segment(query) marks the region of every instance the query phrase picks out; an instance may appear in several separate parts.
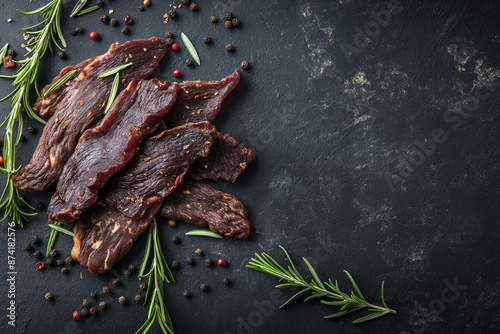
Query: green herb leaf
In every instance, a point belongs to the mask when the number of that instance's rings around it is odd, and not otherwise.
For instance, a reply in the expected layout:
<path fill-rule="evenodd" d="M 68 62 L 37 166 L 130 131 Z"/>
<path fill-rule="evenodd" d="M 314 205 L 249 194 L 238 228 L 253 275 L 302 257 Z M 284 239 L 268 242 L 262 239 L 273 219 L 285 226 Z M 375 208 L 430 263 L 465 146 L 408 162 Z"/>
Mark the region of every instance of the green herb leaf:
<path fill-rule="evenodd" d="M 194 46 L 188 37 L 183 33 L 181 33 L 181 38 L 183 43 L 191 56 L 195 62 L 199 65 L 200 65 L 200 59 L 196 50 Z"/>
<path fill-rule="evenodd" d="M 55 224 L 49 224 L 49 228 L 50 227 L 53 229 L 72 237 L 74 237 L 74 233 L 71 231 L 67 229 L 62 227 Z"/>
<path fill-rule="evenodd" d="M 102 78 L 113 75 L 114 74 L 119 72 L 119 71 L 132 65 L 134 63 L 126 63 L 128 64 L 123 64 L 110 69 L 103 72 L 98 75 L 99 78 Z"/>
<path fill-rule="evenodd" d="M 76 72 L 76 70 L 71 70 L 73 71 L 68 72 L 57 81 L 45 92 L 43 96 L 45 96 L 49 95 L 55 91 L 69 80 Z"/>
<path fill-rule="evenodd" d="M 74 17 L 86 4 L 88 0 L 79 0 L 75 5 L 75 6 L 72 11 L 70 17 Z"/>
<path fill-rule="evenodd" d="M 54 245 L 57 238 L 58 232 L 59 234 L 58 230 L 54 229 L 51 229 L 51 232 L 47 246 L 46 255 L 48 257 L 50 252 L 52 249 Z M 59 222 L 55 222 L 54 225 L 60 227 L 62 224 Z"/>
<path fill-rule="evenodd" d="M 80 11 L 73 16 L 79 16 L 90 13 L 94 11 L 99 9 L 101 7 L 96 5 L 97 6 L 90 7 L 86 9 Z"/>
<path fill-rule="evenodd" d="M 192 230 L 184 234 L 194 236 L 203 236 L 221 239 L 223 238 L 222 236 L 214 232 L 206 230 Z"/>
<path fill-rule="evenodd" d="M 116 73 L 115 78 L 114 78 L 111 90 L 106 107 L 104 112 L 105 114 L 108 112 L 112 105 L 114 101 L 115 100 L 119 85 L 119 73 Z"/>
<path fill-rule="evenodd" d="M 8 49 L 9 44 L 7 43 L 0 51 L 0 66 L 3 62 L 3 56 L 4 58 Z"/>

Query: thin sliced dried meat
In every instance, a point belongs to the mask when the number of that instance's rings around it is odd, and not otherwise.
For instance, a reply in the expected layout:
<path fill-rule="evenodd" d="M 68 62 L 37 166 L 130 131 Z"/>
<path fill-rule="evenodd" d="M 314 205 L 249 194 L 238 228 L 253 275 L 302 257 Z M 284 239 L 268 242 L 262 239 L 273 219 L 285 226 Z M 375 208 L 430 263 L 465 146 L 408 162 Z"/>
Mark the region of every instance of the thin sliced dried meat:
<path fill-rule="evenodd" d="M 138 220 L 150 206 L 163 200 L 179 184 L 191 165 L 196 159 L 207 156 L 215 136 L 215 129 L 208 121 L 198 123 L 191 123 L 164 131 L 158 135 L 151 137 L 140 145 L 138 153 L 134 157 L 124 168 L 110 178 L 100 195 L 100 200 L 109 206 L 118 210 L 131 219 Z"/>
<path fill-rule="evenodd" d="M 133 244 L 141 233 L 145 231 L 154 218 L 160 207 L 160 203 L 156 203 L 149 208 L 140 220 L 132 220 L 124 216 L 117 210 L 107 207 L 99 202 L 90 209 L 80 216 L 74 228 L 74 244 L 71 254 L 73 258 L 77 260 L 92 273 L 96 274 L 101 274 L 112 268 L 116 262 L 129 252 Z"/>
<path fill-rule="evenodd" d="M 167 113 L 175 101 L 178 87 L 170 82 L 162 83 L 156 79 L 138 81 L 134 79 L 128 86 L 115 100 L 112 107 L 103 119 L 94 127 L 86 131 L 80 139 L 75 151 L 66 164 L 58 182 L 57 190 L 51 200 L 48 210 L 50 220 L 54 220 L 64 223 L 75 221 L 79 215 L 97 201 L 97 193 L 111 175 L 119 170 L 136 154 L 138 146 L 142 140 L 152 134 L 158 126 L 160 121 Z"/>
<path fill-rule="evenodd" d="M 167 126 L 171 128 L 191 122 L 191 123 L 205 121 L 212 122 L 220 111 L 221 104 L 227 96 L 236 86 L 240 80 L 240 74 L 237 68 L 232 74 L 219 81 L 187 81 L 179 83 L 180 89 L 177 100 L 172 109 L 165 119 Z"/>
<path fill-rule="evenodd" d="M 203 182 L 185 178 L 181 184 L 165 199 L 161 208 L 160 213 L 164 218 L 180 221 L 184 221 L 202 227 L 209 227 L 210 230 L 221 235 L 232 236 L 241 239 L 247 238 L 250 232 L 250 222 L 245 218 L 247 213 L 242 203 L 232 195 L 217 190 Z"/>
<path fill-rule="evenodd" d="M 107 53 L 97 57 L 82 70 L 76 81 L 66 93 L 64 98 L 58 104 L 53 115 L 45 126 L 37 147 L 29 164 L 22 168 L 14 177 L 15 186 L 27 191 L 40 192 L 46 190 L 56 182 L 63 169 L 64 165 L 73 152 L 81 135 L 104 115 L 104 110 L 114 76 L 99 78 L 99 74 L 109 69 L 130 61 L 134 64 L 120 71 L 121 84 L 126 85 L 132 78 L 142 79 L 152 73 L 166 52 L 166 47 L 161 39 L 153 37 L 149 39 L 130 41 L 121 45 L 113 44 Z"/>
<path fill-rule="evenodd" d="M 240 142 L 234 137 L 228 134 L 222 135 L 217 131 L 217 135 L 212 146 L 209 154 L 206 158 L 202 158 L 196 161 L 190 168 L 189 176 L 197 180 L 208 179 L 216 181 L 221 180 L 231 182 L 235 182 L 236 178 L 242 173 L 255 157 L 255 154 L 250 149 Z"/>

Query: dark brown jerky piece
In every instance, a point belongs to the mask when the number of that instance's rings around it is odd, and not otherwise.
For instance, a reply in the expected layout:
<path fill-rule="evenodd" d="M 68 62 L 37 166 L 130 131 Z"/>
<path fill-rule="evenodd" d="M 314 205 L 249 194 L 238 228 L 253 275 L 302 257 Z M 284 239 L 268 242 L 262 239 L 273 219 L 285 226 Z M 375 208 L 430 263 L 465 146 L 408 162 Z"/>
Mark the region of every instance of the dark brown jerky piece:
<path fill-rule="evenodd" d="M 207 156 L 215 136 L 215 129 L 208 121 L 198 123 L 191 123 L 165 131 L 149 139 L 141 144 L 138 152 L 130 162 L 120 171 L 112 176 L 101 193 L 100 197 L 101 201 L 118 210 L 128 217 L 135 220 L 140 219 L 148 207 L 163 200 L 181 182 L 189 167 L 196 159 Z"/>
<path fill-rule="evenodd" d="M 219 180 L 231 182 L 235 182 L 236 178 L 242 173 L 255 157 L 253 152 L 235 138 L 229 134 L 223 135 L 217 132 L 217 135 L 212 146 L 209 154 L 206 158 L 202 158 L 196 161 L 190 168 L 189 176 L 197 180 L 208 179 L 216 181 Z"/>
<path fill-rule="evenodd" d="M 57 190 L 51 200 L 48 210 L 50 220 L 55 220 L 65 224 L 76 220 L 79 215 L 97 201 L 97 192 L 104 184 L 110 176 L 122 168 L 135 154 L 142 139 L 152 134 L 156 129 L 161 118 L 165 116 L 175 101 L 178 87 L 170 82 L 164 84 L 156 79 L 139 81 L 134 79 L 128 86 L 115 100 L 112 107 L 103 119 L 94 127 L 86 131 L 80 139 L 75 151 L 64 167 L 58 183 Z"/>
<path fill-rule="evenodd" d="M 76 78 L 78 78 L 83 69 L 88 65 L 94 61 L 97 57 L 93 57 L 86 60 L 74 66 L 68 66 L 62 69 L 58 76 L 53 79 L 52 83 L 44 87 L 40 94 L 41 95 L 37 100 L 33 107 L 33 111 L 37 111 L 43 116 L 47 116 L 53 114 L 57 106 L 65 97 L 67 92 L 71 90 L 72 85 L 76 82 Z M 76 71 L 70 79 L 63 85 L 53 92 L 47 96 L 44 96 L 45 92 L 50 89 L 52 85 L 58 81 L 59 79 L 72 70 Z"/>
<path fill-rule="evenodd" d="M 137 220 L 132 220 L 124 216 L 118 211 L 108 207 L 99 202 L 90 209 L 81 215 L 74 228 L 74 246 L 71 252 L 72 257 L 78 260 L 82 266 L 86 267 L 92 273 L 96 274 L 101 274 L 109 270 L 125 255 L 129 252 L 133 244 L 141 233 L 145 231 L 154 218 L 160 207 L 160 203 L 155 204 L 149 208 L 141 219 Z"/>
<path fill-rule="evenodd" d="M 179 83 L 180 89 L 176 102 L 165 119 L 167 126 L 171 128 L 191 122 L 198 122 L 205 121 L 212 122 L 220 111 L 221 104 L 226 97 L 236 86 L 240 80 L 240 74 L 237 68 L 233 73 L 220 81 L 187 81 Z"/>
<path fill-rule="evenodd" d="M 15 186 L 27 191 L 40 192 L 46 190 L 56 182 L 63 169 L 64 165 L 73 152 L 81 135 L 102 117 L 114 76 L 99 78 L 99 74 L 109 69 L 129 61 L 134 64 L 120 71 L 121 83 L 126 85 L 133 78 L 142 79 L 154 71 L 166 51 L 166 47 L 160 38 L 153 38 L 127 42 L 122 45 L 113 44 L 106 54 L 96 57 L 80 74 L 77 81 L 71 87 L 57 107 L 53 115 L 45 126 L 37 147 L 29 164 L 22 168 L 14 177 Z"/>
<path fill-rule="evenodd" d="M 221 235 L 232 236 L 241 239 L 247 238 L 250 232 L 250 222 L 245 218 L 246 214 L 246 210 L 241 202 L 231 195 L 217 190 L 203 182 L 185 178 L 181 184 L 164 200 L 160 213 L 164 218 L 180 221 L 184 221 L 202 227 L 209 227 L 210 230 Z"/>

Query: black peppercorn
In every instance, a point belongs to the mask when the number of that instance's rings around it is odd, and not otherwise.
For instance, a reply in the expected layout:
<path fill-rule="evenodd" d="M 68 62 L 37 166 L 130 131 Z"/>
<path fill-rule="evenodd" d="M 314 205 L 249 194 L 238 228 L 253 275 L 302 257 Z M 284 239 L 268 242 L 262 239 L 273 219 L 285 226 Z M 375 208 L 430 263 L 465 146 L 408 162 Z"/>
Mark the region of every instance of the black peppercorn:
<path fill-rule="evenodd" d="M 37 209 L 39 210 L 43 210 L 45 209 L 45 205 L 41 202 L 40 201 L 37 205 Z"/>
<path fill-rule="evenodd" d="M 208 266 L 212 266 L 213 264 L 213 260 L 209 258 L 208 257 L 205 261 L 205 265 Z"/>
<path fill-rule="evenodd" d="M 210 19 L 210 21 L 214 23 L 217 22 L 217 17 L 215 16 L 211 16 Z"/>
<path fill-rule="evenodd" d="M 212 41 L 210 37 L 207 36 L 203 38 L 203 42 L 206 44 L 211 44 Z"/>
<path fill-rule="evenodd" d="M 228 44 L 225 46 L 225 50 L 228 52 L 233 52 L 235 49 L 233 45 L 232 44 Z"/>
<path fill-rule="evenodd" d="M 47 265 L 49 266 L 53 266 L 55 262 L 53 258 L 48 258 L 46 262 Z"/>
<path fill-rule="evenodd" d="M 194 62 L 193 61 L 192 59 L 187 59 L 186 62 L 187 67 L 188 66 L 192 66 Z"/>
<path fill-rule="evenodd" d="M 10 49 L 8 52 L 8 55 L 12 57 L 14 57 L 16 53 L 14 49 Z"/>
<path fill-rule="evenodd" d="M 97 0 L 97 5 L 101 7 L 105 5 L 104 4 L 103 0 Z"/>
<path fill-rule="evenodd" d="M 126 277 L 130 277 L 131 275 L 132 274 L 130 270 L 126 269 L 125 271 L 124 269 L 124 276 Z"/>
<path fill-rule="evenodd" d="M 112 280 L 112 286 L 116 287 L 121 285 L 121 280 L 118 278 L 116 278 Z"/>
<path fill-rule="evenodd" d="M 123 18 L 123 22 L 126 24 L 131 24 L 133 20 L 131 16 L 129 15 L 125 15 Z"/>
<path fill-rule="evenodd" d="M 83 299 L 82 303 L 84 307 L 90 307 L 91 305 L 90 301 L 86 299 Z"/>
<path fill-rule="evenodd" d="M 232 25 L 231 21 L 226 21 L 225 23 L 225 27 L 229 29 L 233 28 L 232 27 Z"/>
<path fill-rule="evenodd" d="M 240 22 L 241 23 L 239 19 L 237 18 L 233 18 L 231 21 L 232 26 L 236 27 L 240 26 Z"/>
<path fill-rule="evenodd" d="M 34 257 L 38 259 L 39 259 L 43 256 L 42 255 L 40 251 L 35 251 L 33 254 Z"/>
<path fill-rule="evenodd" d="M 52 300 L 53 296 L 50 292 L 49 292 L 45 294 L 45 299 L 48 301 Z"/>
<path fill-rule="evenodd" d="M 66 267 L 62 267 L 64 268 L 61 268 L 61 273 L 63 274 L 67 274 L 68 271 Z"/>
<path fill-rule="evenodd" d="M 165 33 L 165 38 L 173 38 L 173 33 L 170 31 L 169 31 Z"/>
<path fill-rule="evenodd" d="M 82 308 L 80 312 L 81 316 L 85 317 L 89 315 L 89 310 L 86 308 Z"/>
<path fill-rule="evenodd" d="M 19 139 L 22 143 L 23 142 L 26 140 L 26 137 L 23 135 L 21 135 Z"/>
<path fill-rule="evenodd" d="M 176 260 L 174 260 L 171 264 L 172 268 L 174 269 L 178 269 L 180 266 L 179 262 Z"/>
<path fill-rule="evenodd" d="M 224 16 L 225 20 L 230 21 L 234 18 L 234 16 L 232 12 L 227 12 Z"/>
<path fill-rule="evenodd" d="M 28 128 L 28 132 L 34 134 L 32 133 L 36 133 L 36 128 L 33 126 L 29 126 Z"/>
<path fill-rule="evenodd" d="M 231 282 L 230 281 L 228 277 L 225 277 L 223 281 L 224 284 L 226 285 L 230 285 Z"/>
<path fill-rule="evenodd" d="M 168 14 L 169 17 L 174 18 L 176 15 L 176 10 L 174 9 L 170 9 L 172 10 L 169 10 L 167 14 Z"/>
<path fill-rule="evenodd" d="M 184 290 L 183 295 L 185 298 L 190 298 L 191 295 L 189 291 L 185 291 Z"/>
<path fill-rule="evenodd" d="M 144 7 L 143 6 L 139 6 L 138 8 L 140 11 L 144 11 Z"/>
<path fill-rule="evenodd" d="M 241 68 L 245 69 L 249 69 L 250 67 L 250 65 L 248 61 L 242 61 L 241 66 Z"/>
<path fill-rule="evenodd" d="M 68 256 L 65 261 L 68 265 L 72 265 L 74 262 L 73 258 L 70 256 Z"/>
<path fill-rule="evenodd" d="M 208 285 L 204 283 L 200 285 L 200 289 L 203 291 L 207 291 L 208 289 Z"/>
<path fill-rule="evenodd" d="M 175 236 L 172 236 L 171 241 L 176 244 L 179 243 L 179 237 L 177 235 L 173 235 Z"/>
<path fill-rule="evenodd" d="M 90 297 L 94 299 L 97 299 L 97 295 L 98 296 L 96 291 L 92 291 L 90 294 Z"/>
<path fill-rule="evenodd" d="M 100 17 L 101 22 L 106 23 L 110 22 L 109 21 L 109 16 L 105 14 L 102 14 Z"/>
<path fill-rule="evenodd" d="M 25 244 L 24 249 L 27 251 L 31 251 L 32 249 L 32 245 L 30 243 L 26 243 L 28 244 Z"/>
<path fill-rule="evenodd" d="M 199 256 L 201 256 L 203 253 L 203 251 L 199 248 L 198 247 L 195 251 L 195 254 Z"/>
<path fill-rule="evenodd" d="M 102 292 L 106 294 L 110 293 L 110 289 L 109 286 L 105 286 L 102 288 Z"/>
<path fill-rule="evenodd" d="M 40 240 L 38 236 L 33 236 L 32 241 L 33 244 L 40 244 Z"/>
<path fill-rule="evenodd" d="M 78 33 L 82 33 L 83 31 L 83 27 L 81 26 L 77 26 L 79 27 L 76 27 L 75 31 Z"/>
<path fill-rule="evenodd" d="M 61 267 L 64 266 L 64 261 L 62 259 L 58 259 L 56 262 L 57 265 Z"/>
<path fill-rule="evenodd" d="M 141 295 L 137 294 L 134 299 L 136 303 L 141 303 L 143 301 L 143 297 Z"/>
<path fill-rule="evenodd" d="M 147 289 L 147 283 L 143 282 L 142 281 L 139 285 L 139 289 L 143 291 L 146 291 Z"/>
<path fill-rule="evenodd" d="M 105 309 L 107 307 L 107 303 L 103 301 L 102 300 L 99 304 L 99 306 L 101 309 Z"/>
<path fill-rule="evenodd" d="M 186 5 L 188 5 L 192 2 L 189 0 L 182 0 L 182 3 Z"/>
<path fill-rule="evenodd" d="M 95 315 L 96 314 L 96 310 L 95 307 L 91 307 L 89 308 L 89 312 L 91 315 Z"/>
<path fill-rule="evenodd" d="M 126 298 L 124 296 L 120 296 L 118 300 L 119 303 L 122 304 L 126 303 Z"/>
<path fill-rule="evenodd" d="M 186 263 L 190 265 L 194 264 L 194 259 L 191 257 L 187 257 L 186 259 Z"/>
<path fill-rule="evenodd" d="M 72 30 L 70 31 L 71 35 L 76 36 L 77 34 L 78 33 L 74 30 Z"/>
<path fill-rule="evenodd" d="M 173 43 L 174 45 L 174 40 L 171 38 L 166 38 L 166 42 L 165 40 L 166 45 L 171 46 Z"/>
<path fill-rule="evenodd" d="M 52 249 L 49 253 L 50 256 L 53 257 L 57 257 L 58 253 L 56 249 Z"/>
<path fill-rule="evenodd" d="M 198 10 L 198 5 L 195 3 L 191 3 L 189 7 L 190 10 L 193 11 L 193 12 Z"/>
<path fill-rule="evenodd" d="M 126 26 L 122 28 L 121 31 L 123 34 L 129 34 L 130 32 L 130 31 L 129 27 Z"/>
<path fill-rule="evenodd" d="M 111 18 L 113 19 L 110 19 L 110 23 L 113 27 L 114 26 L 117 24 L 117 20 L 115 18 Z"/>
<path fill-rule="evenodd" d="M 128 266 L 128 270 L 130 270 L 132 272 L 136 271 L 136 269 L 137 269 L 135 265 L 131 264 Z"/>

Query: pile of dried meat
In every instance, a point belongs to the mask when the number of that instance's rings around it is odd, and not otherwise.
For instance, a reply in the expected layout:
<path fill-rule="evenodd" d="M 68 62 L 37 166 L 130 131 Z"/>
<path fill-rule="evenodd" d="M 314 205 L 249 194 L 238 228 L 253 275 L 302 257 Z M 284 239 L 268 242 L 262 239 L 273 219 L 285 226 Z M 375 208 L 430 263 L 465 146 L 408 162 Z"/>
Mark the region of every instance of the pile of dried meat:
<path fill-rule="evenodd" d="M 167 51 L 162 39 L 153 38 L 112 45 L 106 54 L 89 59 L 77 65 L 64 68 L 53 83 L 73 69 L 77 73 L 59 89 L 37 101 L 34 107 L 42 115 L 51 115 L 29 164 L 23 167 L 14 177 L 15 186 L 28 191 L 42 192 L 57 184 L 56 193 L 52 196 L 48 209 L 49 219 L 63 223 L 75 222 L 72 256 L 95 275 L 106 272 L 129 251 L 140 234 L 147 229 L 157 213 L 166 218 L 206 227 L 217 233 L 242 239 L 249 236 L 250 226 L 243 204 L 233 196 L 215 189 L 202 180 L 217 180 L 234 182 L 255 157 L 253 152 L 230 135 L 221 135 L 211 123 L 217 115 L 223 101 L 239 82 L 240 76 L 238 70 L 220 81 L 189 81 L 178 84 L 145 78 L 153 72 Z M 113 80 L 112 76 L 98 78 L 100 73 L 127 62 L 133 63 L 120 71 L 120 92 L 109 111 L 104 113 Z"/>

